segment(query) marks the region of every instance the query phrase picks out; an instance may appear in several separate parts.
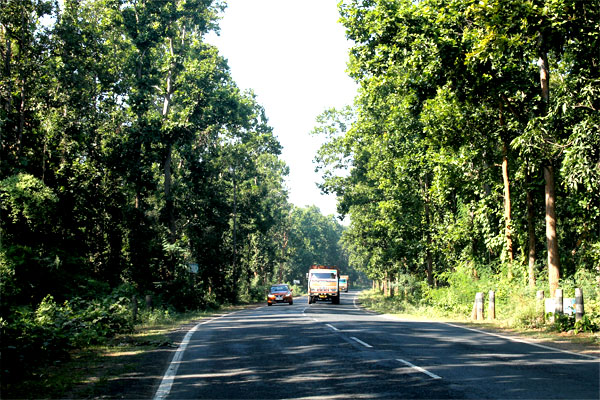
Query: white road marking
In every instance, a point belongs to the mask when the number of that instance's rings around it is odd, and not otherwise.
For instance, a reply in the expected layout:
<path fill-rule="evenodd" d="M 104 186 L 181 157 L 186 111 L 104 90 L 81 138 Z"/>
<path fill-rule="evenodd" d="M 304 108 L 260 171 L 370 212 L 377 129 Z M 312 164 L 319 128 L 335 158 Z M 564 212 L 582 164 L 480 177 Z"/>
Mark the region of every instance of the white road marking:
<path fill-rule="evenodd" d="M 467 327 L 454 324 L 448 322 L 426 321 L 422 321 L 420 322 L 438 323 L 446 325 L 453 327 L 471 331 L 479 333 L 504 339 L 509 341 L 526 344 L 547 350 L 557 352 L 559 352 L 575 356 L 578 356 L 595 360 L 600 360 L 598 357 L 591 355 L 573 352 L 553 347 L 532 342 L 523 339 L 507 336 Z M 390 320 L 403 321 L 402 319 L 391 315 L 380 315 L 381 319 L 382 318 Z"/>
<path fill-rule="evenodd" d="M 160 385 L 155 394 L 154 400 L 161 400 L 166 398 L 169 394 L 177 372 L 181 360 L 194 332 L 198 330 L 200 326 L 217 320 L 229 315 L 239 312 L 238 310 L 224 315 L 201 322 L 188 331 L 183 340 L 180 344 L 167 370 L 164 375 Z"/>
<path fill-rule="evenodd" d="M 335 327 L 329 324 L 326 324 L 326 326 L 327 326 L 334 330 L 334 331 L 338 331 L 340 330 Z"/>
<path fill-rule="evenodd" d="M 349 337 L 353 340 L 368 348 L 371 348 L 374 347 L 366 343 L 355 337 Z"/>
<path fill-rule="evenodd" d="M 407 361 L 400 359 L 395 359 L 398 361 L 416 370 L 429 376 L 434 379 L 442 379 L 441 377 L 413 364 Z"/>
<path fill-rule="evenodd" d="M 531 342 L 521 339 L 502 335 L 471 328 L 466 327 L 449 323 L 443 323 L 453 327 L 459 328 L 500 338 L 511 341 L 526 344 L 540 348 L 552 351 L 565 353 L 571 355 L 584 357 L 596 360 L 600 360 L 598 357 L 581 353 L 577 353 L 553 347 Z"/>

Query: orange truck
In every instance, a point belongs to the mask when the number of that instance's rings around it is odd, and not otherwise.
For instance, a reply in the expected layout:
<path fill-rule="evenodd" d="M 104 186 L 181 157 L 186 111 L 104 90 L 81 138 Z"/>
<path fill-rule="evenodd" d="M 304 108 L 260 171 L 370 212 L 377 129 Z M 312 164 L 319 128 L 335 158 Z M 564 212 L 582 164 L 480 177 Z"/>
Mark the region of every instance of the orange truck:
<path fill-rule="evenodd" d="M 339 287 L 340 291 L 347 292 L 348 292 L 349 286 L 349 276 L 347 275 L 340 275 L 339 283 Z"/>
<path fill-rule="evenodd" d="M 313 265 L 309 268 L 308 277 L 308 305 L 318 301 L 331 300 L 332 304 L 340 304 L 339 271 L 337 267 L 318 265 Z"/>

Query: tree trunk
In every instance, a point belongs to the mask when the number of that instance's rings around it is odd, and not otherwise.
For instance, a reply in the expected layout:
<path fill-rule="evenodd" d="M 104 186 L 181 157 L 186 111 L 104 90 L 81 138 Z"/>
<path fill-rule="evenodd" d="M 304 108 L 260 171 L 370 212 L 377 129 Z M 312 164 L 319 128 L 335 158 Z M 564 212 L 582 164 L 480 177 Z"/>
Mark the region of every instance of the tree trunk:
<path fill-rule="evenodd" d="M 550 293 L 550 297 L 554 297 L 555 292 L 559 285 L 560 273 L 560 262 L 556 224 L 555 197 L 554 170 L 552 165 L 548 164 L 544 166 L 545 192 L 546 224 L 546 231 L 548 258 L 548 266 Z"/>
<path fill-rule="evenodd" d="M 174 208 L 174 202 L 172 192 L 172 174 L 171 170 L 172 158 L 172 145 L 170 142 L 167 147 L 167 152 L 164 164 L 164 187 L 166 216 L 168 220 L 169 236 L 170 242 L 174 243 L 176 239 L 176 228 Z"/>
<path fill-rule="evenodd" d="M 544 52 L 539 55 L 538 64 L 540 72 L 540 83 L 542 99 L 546 108 L 543 111 L 544 115 L 547 111 L 547 107 L 549 104 L 549 78 L 550 80 L 547 54 Z"/>
<path fill-rule="evenodd" d="M 233 242 L 233 266 L 232 264 L 233 272 L 233 281 L 237 282 L 239 278 L 237 270 L 237 186 L 235 174 L 234 170 L 233 183 L 233 238 L 232 236 Z"/>
<path fill-rule="evenodd" d="M 426 270 L 426 274 L 427 280 L 429 287 L 433 287 L 434 283 L 433 274 L 433 264 L 431 250 L 432 245 L 431 230 L 431 218 L 430 199 L 428 189 L 429 191 L 429 178 L 426 174 L 424 187 L 425 187 L 425 210 L 426 226 L 425 228 L 426 232 L 426 261 L 427 265 Z"/>
<path fill-rule="evenodd" d="M 551 160 L 547 160 L 543 166 L 545 185 L 546 232 L 548 259 L 548 269 L 550 296 L 554 298 L 555 292 L 558 287 L 560 276 L 560 261 L 557 236 L 556 222 L 554 169 Z M 549 85 L 550 75 L 547 55 L 544 45 L 544 38 L 541 33 L 538 39 L 539 53 L 538 63 L 540 74 L 540 84 L 542 100 L 542 114 L 545 115 L 548 109 L 550 100 Z"/>
<path fill-rule="evenodd" d="M 506 250 L 509 262 L 511 265 L 514 259 L 512 237 L 511 201 L 510 192 L 510 184 L 508 168 L 508 162 L 509 140 L 506 133 L 502 132 L 502 169 L 504 201 L 505 236 Z M 502 102 L 500 102 L 500 126 L 503 128 L 505 124 L 503 112 Z M 512 279 L 512 272 L 509 267 L 508 277 Z"/>
<path fill-rule="evenodd" d="M 170 242 L 174 243 L 176 239 L 176 228 L 174 207 L 174 203 L 171 192 L 172 186 L 172 175 L 171 171 L 172 155 L 172 149 L 173 147 L 172 138 L 168 138 L 169 142 L 167 146 L 167 152 L 164 165 L 164 186 L 166 215 L 168 220 L 168 225 Z M 173 91 L 173 86 L 172 82 L 174 65 L 171 65 L 167 73 L 167 85 L 166 92 L 163 104 L 162 116 L 165 123 L 170 109 L 171 102 L 171 98 Z M 169 37 L 169 50 L 171 58 L 174 58 L 173 39 Z"/>
<path fill-rule="evenodd" d="M 534 210 L 533 199 L 533 195 L 530 188 L 531 178 L 529 172 L 527 172 L 526 179 L 527 191 L 526 189 L 527 203 L 527 213 L 528 235 L 528 266 L 529 286 L 533 288 L 536 284 L 536 276 L 535 265 L 536 257 L 535 244 L 536 240 L 535 235 Z"/>
<path fill-rule="evenodd" d="M 503 153 L 502 170 L 504 190 L 504 208 L 505 230 L 506 249 L 509 261 L 512 263 L 514 259 L 512 236 L 512 226 L 511 209 L 510 186 L 508 167 L 508 148 L 506 142 L 503 142 Z"/>

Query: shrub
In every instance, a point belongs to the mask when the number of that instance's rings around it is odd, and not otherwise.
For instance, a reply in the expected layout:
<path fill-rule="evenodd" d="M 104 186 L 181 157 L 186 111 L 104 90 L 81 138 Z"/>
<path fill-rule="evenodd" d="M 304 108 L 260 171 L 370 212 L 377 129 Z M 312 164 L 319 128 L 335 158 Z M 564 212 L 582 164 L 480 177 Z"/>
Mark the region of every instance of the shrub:
<path fill-rule="evenodd" d="M 578 321 L 575 322 L 573 327 L 574 329 L 574 333 L 577 334 L 581 332 L 587 332 L 592 333 L 596 331 L 598 331 L 598 325 L 593 322 L 591 318 L 587 315 L 583 315 L 582 319 Z"/>
<path fill-rule="evenodd" d="M 118 333 L 132 331 L 132 325 L 128 299 L 114 295 L 95 300 L 72 299 L 61 304 L 56 303 L 53 297 L 48 294 L 33 311 L 30 307 L 12 309 L 10 320 L 0 319 L 0 325 L 2 340 L 1 345 L 3 370 L 2 379 L 12 379 L 37 366 L 66 357 L 70 349 L 102 343 L 108 338 Z"/>
<path fill-rule="evenodd" d="M 511 316 L 507 320 L 508 326 L 533 329 L 541 328 L 545 323 L 543 311 L 535 302 L 523 302 L 519 307 L 513 307 L 512 313 L 506 313 Z"/>
<path fill-rule="evenodd" d="M 36 314 L 29 307 L 24 307 L 13 310 L 11 321 L 1 319 L 0 326 L 2 340 L 0 348 L 2 356 L 2 376 L 3 384 L 11 381 L 23 375 L 34 366 L 43 365 L 51 360 L 58 360 L 65 357 L 70 349 L 69 336 L 52 324 L 39 324 L 36 319 Z"/>

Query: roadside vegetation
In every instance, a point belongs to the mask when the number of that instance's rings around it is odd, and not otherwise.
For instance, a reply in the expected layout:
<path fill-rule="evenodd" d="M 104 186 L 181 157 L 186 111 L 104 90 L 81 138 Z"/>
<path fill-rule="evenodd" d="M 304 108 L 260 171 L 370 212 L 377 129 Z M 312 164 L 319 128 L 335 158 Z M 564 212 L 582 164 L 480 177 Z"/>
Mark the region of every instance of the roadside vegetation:
<path fill-rule="evenodd" d="M 109 382 L 130 373 L 137 374 L 148 373 L 139 369 L 146 367 L 143 363 L 144 356 L 162 349 L 173 349 L 178 346 L 170 337 L 178 327 L 210 317 L 215 314 L 232 310 L 234 306 L 224 305 L 218 308 L 201 311 L 179 312 L 172 308 L 159 307 L 152 309 L 143 307 L 134 323 L 129 307 L 121 310 L 121 320 L 117 317 L 108 322 L 109 318 L 89 324 L 84 323 L 85 310 L 79 310 L 79 315 L 74 315 L 74 308 L 68 304 L 58 305 L 47 299 L 40 307 L 45 318 L 44 329 L 39 329 L 35 332 L 25 332 L 29 343 L 19 348 L 18 360 L 3 358 L 3 364 L 10 362 L 19 367 L 25 367 L 26 371 L 15 368 L 5 369 L 3 373 L 8 374 L 2 388 L 3 398 L 78 398 L 111 397 L 116 394 L 108 386 Z M 128 301 L 123 298 L 108 308 L 122 307 Z M 107 311 L 96 305 L 94 315 L 103 314 Z M 168 361 L 168 355 L 154 360 Z M 161 363 L 158 373 L 164 372 Z M 38 345 L 37 341 L 44 341 L 43 346 Z M 30 325 L 35 326 L 36 322 L 32 321 Z M 72 334 L 76 339 L 69 339 Z"/>
<path fill-rule="evenodd" d="M 508 326 L 535 329 L 546 327 L 562 331 L 586 332 L 599 330 L 600 244 L 600 61 L 600 10 L 591 3 L 571 0 L 450 1 L 440 0 L 379 0 L 371 1 L 343 0 L 339 7 L 347 37 L 353 41 L 347 71 L 361 87 L 353 105 L 323 112 L 313 132 L 326 139 L 317 156 L 325 191 L 337 194 L 339 210 L 351 218 L 342 240 L 351 262 L 375 282 L 373 287 L 387 296 L 376 296 L 375 307 L 400 312 L 466 318 L 471 314 L 475 293 L 495 290 L 499 321 Z M 559 287 L 566 297 L 574 297 L 574 287 L 583 289 L 586 316 L 577 324 L 567 316 L 555 316 L 556 323 L 549 325 L 535 298 L 540 290 L 546 299 L 553 299 Z"/>
<path fill-rule="evenodd" d="M 600 289 L 596 284 L 593 274 L 578 277 L 576 285 L 588 294 L 585 303 L 585 314 L 580 321 L 576 321 L 574 315 L 555 315 L 545 312 L 544 300 L 535 301 L 536 291 L 527 285 L 521 285 L 503 280 L 501 275 L 484 275 L 474 282 L 469 269 L 455 272 L 447 287 L 432 288 L 424 281 L 416 281 L 411 275 L 402 275 L 387 288 L 376 288 L 363 291 L 359 298 L 361 304 L 366 308 L 379 313 L 390 314 L 408 318 L 449 321 L 456 321 L 469 324 L 475 324 L 492 329 L 505 329 L 531 337 L 556 339 L 596 346 L 600 346 Z M 476 292 L 486 293 L 490 290 L 495 290 L 495 319 L 489 318 L 487 304 L 484 308 L 485 320 L 476 320 L 471 316 Z M 575 280 L 562 285 L 566 297 L 574 297 Z M 544 285 L 544 280 L 540 279 L 540 288 Z"/>

